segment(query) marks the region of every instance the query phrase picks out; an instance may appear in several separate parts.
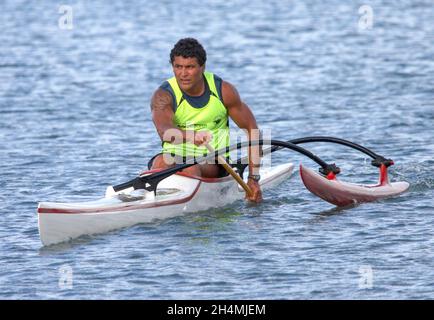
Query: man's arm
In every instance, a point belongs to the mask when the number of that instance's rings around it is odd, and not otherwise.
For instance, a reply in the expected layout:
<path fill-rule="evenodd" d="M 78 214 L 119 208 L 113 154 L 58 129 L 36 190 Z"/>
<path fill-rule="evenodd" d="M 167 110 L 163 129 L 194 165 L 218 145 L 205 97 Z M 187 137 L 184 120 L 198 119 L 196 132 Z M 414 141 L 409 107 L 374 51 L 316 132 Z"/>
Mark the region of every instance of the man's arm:
<path fill-rule="evenodd" d="M 183 130 L 174 126 L 173 121 L 174 113 L 172 107 L 172 97 L 170 93 L 160 88 L 155 91 L 155 92 L 152 98 L 151 103 L 152 118 L 155 126 L 160 137 L 163 142 L 169 142 L 175 144 L 179 144 L 187 141 L 199 145 L 210 141 L 211 137 L 210 132 L 204 132 L 196 133 L 190 130 Z"/>
<path fill-rule="evenodd" d="M 256 140 L 260 138 L 259 131 L 255 118 L 249 107 L 242 101 L 235 87 L 231 84 L 223 80 L 222 85 L 222 94 L 224 103 L 228 111 L 230 118 L 236 123 L 239 128 L 246 130 L 249 140 Z M 260 162 L 260 154 L 261 146 L 251 146 L 249 149 L 249 174 L 253 174 L 255 175 L 259 174 Z M 249 179 L 248 181 L 249 185 L 254 191 L 254 196 L 250 200 L 257 202 L 261 201 L 262 197 L 259 185 L 256 181 Z"/>
<path fill-rule="evenodd" d="M 172 98 L 169 92 L 168 92 L 160 88 L 154 92 L 151 102 L 152 119 L 159 135 L 162 141 L 173 142 L 169 139 L 168 141 L 166 134 L 169 130 L 174 129 L 173 121 L 174 113 L 172 109 Z"/>

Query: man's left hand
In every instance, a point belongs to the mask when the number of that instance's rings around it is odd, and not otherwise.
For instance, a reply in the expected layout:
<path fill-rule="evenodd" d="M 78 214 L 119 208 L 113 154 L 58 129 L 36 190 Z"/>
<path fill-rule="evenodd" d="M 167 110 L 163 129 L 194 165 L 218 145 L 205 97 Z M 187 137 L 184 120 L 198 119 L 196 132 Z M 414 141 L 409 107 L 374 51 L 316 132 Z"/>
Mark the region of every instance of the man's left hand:
<path fill-rule="evenodd" d="M 252 196 L 249 197 L 246 193 L 246 197 L 249 201 L 253 202 L 258 203 L 262 201 L 262 194 L 261 189 L 258 182 L 252 179 L 248 179 L 247 185 L 249 186 L 252 192 Z"/>

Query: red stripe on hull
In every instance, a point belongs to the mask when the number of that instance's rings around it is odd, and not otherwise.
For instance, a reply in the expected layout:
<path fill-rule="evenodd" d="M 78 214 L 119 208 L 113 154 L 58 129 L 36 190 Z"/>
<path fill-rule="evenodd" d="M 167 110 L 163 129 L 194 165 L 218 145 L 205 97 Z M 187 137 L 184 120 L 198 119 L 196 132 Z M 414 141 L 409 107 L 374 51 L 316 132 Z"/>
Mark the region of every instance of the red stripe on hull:
<path fill-rule="evenodd" d="M 156 203 L 145 204 L 138 206 L 132 206 L 134 205 L 119 207 L 112 207 L 101 209 L 67 209 L 45 208 L 38 208 L 38 214 L 42 213 L 47 214 L 74 214 L 97 213 L 111 212 L 130 211 L 134 210 L 143 209 L 154 208 L 168 205 L 172 205 L 181 204 L 190 201 L 196 194 L 199 189 L 201 182 L 199 182 L 192 194 L 187 197 L 181 199 L 175 200 L 164 201 Z"/>

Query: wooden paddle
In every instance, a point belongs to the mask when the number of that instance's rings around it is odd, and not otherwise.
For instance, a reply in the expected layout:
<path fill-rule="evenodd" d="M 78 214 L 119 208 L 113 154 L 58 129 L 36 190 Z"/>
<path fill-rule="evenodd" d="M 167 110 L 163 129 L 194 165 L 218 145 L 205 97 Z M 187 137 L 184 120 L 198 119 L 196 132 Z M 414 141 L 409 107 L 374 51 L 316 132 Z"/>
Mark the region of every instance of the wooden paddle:
<path fill-rule="evenodd" d="M 225 158 L 220 155 L 218 157 L 217 155 L 218 163 L 223 166 L 228 173 L 237 181 L 246 192 L 249 197 L 250 197 L 254 194 L 253 193 L 250 188 L 243 180 L 232 168 L 227 162 Z M 215 151 L 213 147 L 208 143 L 207 143 L 203 145 L 208 149 L 210 153 L 214 153 Z"/>

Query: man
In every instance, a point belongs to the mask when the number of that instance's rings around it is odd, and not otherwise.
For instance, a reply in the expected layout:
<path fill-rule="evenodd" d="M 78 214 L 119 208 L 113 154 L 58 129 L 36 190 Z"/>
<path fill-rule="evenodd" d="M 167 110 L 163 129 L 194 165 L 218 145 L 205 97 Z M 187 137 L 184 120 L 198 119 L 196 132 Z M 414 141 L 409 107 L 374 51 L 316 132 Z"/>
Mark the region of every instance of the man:
<path fill-rule="evenodd" d="M 209 72 L 205 72 L 206 52 L 202 46 L 195 38 L 186 38 L 178 41 L 170 53 L 170 60 L 175 76 L 165 82 L 154 92 L 151 103 L 152 118 L 163 145 L 163 152 L 151 159 L 152 169 L 172 167 L 177 162 L 209 153 L 204 145 L 209 143 L 216 151 L 229 145 L 229 116 L 241 129 L 245 129 L 250 140 L 255 140 L 259 138 L 259 130 L 254 116 L 248 106 L 242 102 L 235 87 L 217 76 Z M 259 183 L 259 175 L 260 159 L 258 146 L 250 146 L 249 151 L 249 168 L 248 185 L 252 191 L 252 196 L 246 196 L 249 201 L 256 202 L 262 201 L 262 195 Z M 201 177 L 213 178 L 223 176 L 222 165 L 206 163 L 189 167 L 184 172 Z"/>

